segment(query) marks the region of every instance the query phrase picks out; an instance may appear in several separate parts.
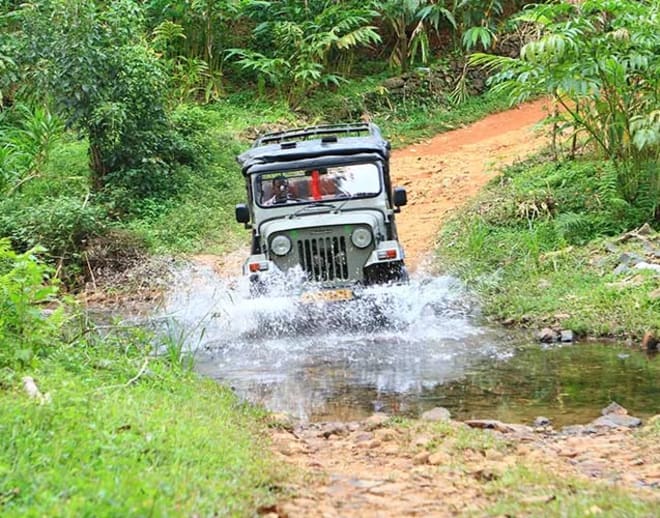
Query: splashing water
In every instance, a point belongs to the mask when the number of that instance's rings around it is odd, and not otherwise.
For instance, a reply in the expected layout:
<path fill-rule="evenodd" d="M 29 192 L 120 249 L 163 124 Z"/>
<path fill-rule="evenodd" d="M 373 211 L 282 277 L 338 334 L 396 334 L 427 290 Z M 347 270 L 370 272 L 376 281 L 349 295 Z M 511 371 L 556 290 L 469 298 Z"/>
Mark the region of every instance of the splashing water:
<path fill-rule="evenodd" d="M 241 280 L 222 279 L 209 268 L 195 266 L 180 272 L 175 286 L 167 298 L 162 317 L 172 319 L 186 331 L 188 347 L 196 350 L 198 369 L 203 373 L 231 385 L 241 397 L 276 411 L 284 411 L 304 420 L 333 417 L 358 418 L 377 410 L 404 411 L 426 390 L 461 377 L 477 362 L 507 357 L 511 354 L 499 335 L 473 323 L 474 305 L 461 285 L 454 278 L 423 276 L 404 285 L 366 289 L 358 301 L 299 305 L 297 297 L 288 297 L 286 280 L 270 297 L 249 298 Z"/>

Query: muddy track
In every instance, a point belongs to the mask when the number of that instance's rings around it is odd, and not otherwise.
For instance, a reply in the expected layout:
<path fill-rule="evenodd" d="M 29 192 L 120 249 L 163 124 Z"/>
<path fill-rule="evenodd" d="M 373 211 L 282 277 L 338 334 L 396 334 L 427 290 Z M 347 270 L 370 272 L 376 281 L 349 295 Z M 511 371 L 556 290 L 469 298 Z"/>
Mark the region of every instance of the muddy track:
<path fill-rule="evenodd" d="M 533 154 L 546 144 L 548 140 L 539 132 L 539 123 L 547 114 L 545 101 L 541 100 L 490 116 L 472 125 L 442 134 L 424 142 L 393 152 L 391 167 L 394 185 L 401 185 L 407 188 L 409 203 L 397 218 L 398 230 L 406 252 L 408 268 L 414 271 L 434 247 L 437 232 L 442 223 L 450 213 L 476 194 L 502 167 Z"/>

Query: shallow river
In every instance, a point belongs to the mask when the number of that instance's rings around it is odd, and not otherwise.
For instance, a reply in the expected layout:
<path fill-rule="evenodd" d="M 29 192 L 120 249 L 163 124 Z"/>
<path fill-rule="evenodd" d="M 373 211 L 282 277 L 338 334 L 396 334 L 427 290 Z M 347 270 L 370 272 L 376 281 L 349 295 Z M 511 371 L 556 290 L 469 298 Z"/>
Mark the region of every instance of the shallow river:
<path fill-rule="evenodd" d="M 244 297 L 245 287 L 217 276 L 212 270 L 198 265 L 181 271 L 157 318 L 176 337 L 184 336 L 188 347 L 195 351 L 198 371 L 231 386 L 240 397 L 279 412 L 285 412 L 303 420 L 347 420 L 365 417 L 376 411 L 413 416 L 435 406 L 446 406 L 456 418 L 495 418 L 513 422 L 529 422 L 541 414 L 554 420 L 555 425 L 585 423 L 598 416 L 599 410 L 614 399 L 635 414 L 641 417 L 660 412 L 660 359 L 621 345 L 581 344 L 541 346 L 530 342 L 529 337 L 482 325 L 477 309 L 458 282 L 450 277 L 415 277 L 409 285 L 371 292 L 369 307 L 353 305 L 339 313 L 316 307 L 313 314 L 302 313 L 291 299 L 285 297 L 251 300 Z M 373 319 L 374 311 L 394 317 L 387 326 Z"/>

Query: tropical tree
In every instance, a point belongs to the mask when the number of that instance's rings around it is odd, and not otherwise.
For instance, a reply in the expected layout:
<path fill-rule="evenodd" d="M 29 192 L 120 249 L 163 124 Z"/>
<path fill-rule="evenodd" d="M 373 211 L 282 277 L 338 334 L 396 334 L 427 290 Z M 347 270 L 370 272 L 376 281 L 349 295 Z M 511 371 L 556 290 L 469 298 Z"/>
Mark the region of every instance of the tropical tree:
<path fill-rule="evenodd" d="M 430 55 L 430 34 L 432 30 L 438 30 L 443 22 L 447 22 L 455 29 L 455 22 L 453 14 L 446 8 L 443 0 L 388 0 L 379 7 L 386 25 L 390 30 L 394 38 L 393 49 L 389 61 L 402 72 L 406 72 L 418 58 L 422 63 L 427 63 Z"/>
<path fill-rule="evenodd" d="M 618 192 L 627 202 L 645 206 L 650 213 L 657 208 L 660 197 L 660 40 L 660 4 L 655 0 L 586 0 L 582 2 L 563 1 L 534 6 L 518 17 L 519 21 L 538 23 L 543 29 L 542 37 L 522 47 L 520 59 L 482 54 L 472 55 L 471 62 L 496 71 L 492 80 L 495 89 L 506 93 L 512 102 L 520 102 L 542 94 L 551 95 L 561 108 L 557 113 L 577 135 L 584 134 L 595 147 L 616 165 Z"/>
<path fill-rule="evenodd" d="M 45 0 L 38 3 L 25 5 L 22 12 L 24 39 L 23 58 L 30 67 L 35 92 L 47 101 L 51 99 L 70 127 L 82 130 L 88 138 L 93 189 L 99 190 L 111 183 L 123 184 L 129 178 L 134 189 L 146 195 L 167 185 L 173 159 L 170 148 L 169 123 L 164 104 L 168 83 L 159 59 L 144 38 L 142 9 L 133 0 L 115 0 L 104 6 L 82 0 Z"/>
<path fill-rule="evenodd" d="M 253 32 L 254 44 L 252 48 L 231 50 L 230 55 L 238 57 L 238 62 L 242 68 L 256 73 L 287 94 L 289 101 L 294 105 L 311 89 L 319 85 L 338 84 L 342 77 L 338 70 L 341 58 L 355 49 L 367 46 L 380 41 L 380 37 L 370 22 L 378 14 L 368 6 L 358 8 L 355 2 L 340 3 L 329 0 L 313 0 L 303 3 L 288 0 L 280 1 L 250 1 L 245 14 L 257 24 Z"/>

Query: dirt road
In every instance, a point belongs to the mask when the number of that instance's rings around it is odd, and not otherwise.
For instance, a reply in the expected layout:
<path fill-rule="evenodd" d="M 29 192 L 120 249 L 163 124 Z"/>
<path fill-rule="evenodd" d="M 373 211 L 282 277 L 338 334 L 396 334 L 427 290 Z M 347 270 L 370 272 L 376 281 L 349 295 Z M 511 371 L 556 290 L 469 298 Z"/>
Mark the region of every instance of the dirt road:
<path fill-rule="evenodd" d="M 434 249 L 435 237 L 442 222 L 447 215 L 477 193 L 502 167 L 527 156 L 541 148 L 548 141 L 538 130 L 538 123 L 546 116 L 545 101 L 541 100 L 490 116 L 470 126 L 439 135 L 425 142 L 395 151 L 392 158 L 393 183 L 407 188 L 409 203 L 398 217 L 398 229 L 406 251 L 408 268 L 413 272 L 429 252 Z"/>

